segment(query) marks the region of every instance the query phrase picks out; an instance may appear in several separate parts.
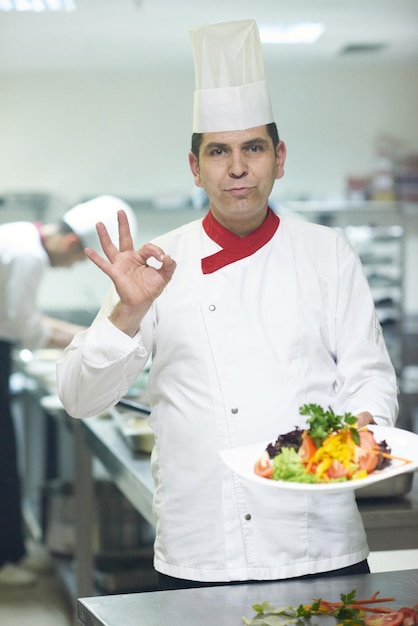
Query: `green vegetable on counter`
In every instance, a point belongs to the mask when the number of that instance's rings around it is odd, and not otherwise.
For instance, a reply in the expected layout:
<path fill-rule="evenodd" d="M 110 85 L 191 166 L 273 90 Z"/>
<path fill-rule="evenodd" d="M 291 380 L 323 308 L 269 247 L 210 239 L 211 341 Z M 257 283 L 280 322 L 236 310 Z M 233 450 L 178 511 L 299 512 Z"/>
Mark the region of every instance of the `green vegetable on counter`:
<path fill-rule="evenodd" d="M 249 620 L 244 617 L 242 619 L 244 624 L 248 626 L 284 626 L 296 623 L 299 619 L 295 608 L 290 606 L 281 608 L 277 608 L 271 605 L 266 601 L 260 604 L 254 604 L 252 607 L 256 614 L 252 620 Z"/>
<path fill-rule="evenodd" d="M 301 605 L 297 608 L 290 606 L 282 608 L 276 608 L 267 601 L 260 604 L 255 604 L 251 606 L 256 613 L 252 621 L 244 617 L 241 619 L 246 626 L 287 626 L 291 624 L 308 624 L 311 617 L 317 615 L 331 615 L 338 620 L 345 626 L 362 626 L 362 622 L 359 609 L 351 606 L 355 601 L 356 591 L 354 590 L 349 593 L 340 595 L 341 602 L 337 603 L 327 603 L 327 609 L 325 612 L 322 603 L 322 599 L 316 599 L 309 605 Z"/>

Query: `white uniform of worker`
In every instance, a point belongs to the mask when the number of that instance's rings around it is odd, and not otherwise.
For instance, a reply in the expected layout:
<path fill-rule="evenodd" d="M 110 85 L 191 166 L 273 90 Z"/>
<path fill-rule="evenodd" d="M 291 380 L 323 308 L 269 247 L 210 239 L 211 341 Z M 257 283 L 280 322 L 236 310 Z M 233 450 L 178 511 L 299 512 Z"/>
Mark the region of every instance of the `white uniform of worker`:
<path fill-rule="evenodd" d="M 283 216 L 274 237 L 254 254 L 204 276 L 200 260 L 220 249 L 205 233 L 200 219 L 155 240 L 178 264 L 173 278 L 147 315 L 137 336 L 132 339 L 117 329 L 106 318 L 117 298 L 110 297 L 91 329 L 77 336 L 58 365 L 59 391 L 68 412 L 78 417 L 95 414 L 118 400 L 134 382 L 137 375 L 154 350 L 150 376 L 151 422 L 157 443 L 151 459 L 155 485 L 155 513 L 157 524 L 154 567 L 159 571 L 178 578 L 211 581 L 284 578 L 341 568 L 362 561 L 369 552 L 353 493 L 323 495 L 274 490 L 239 478 L 223 465 L 218 454 L 222 449 L 271 440 L 305 422 L 299 415 L 299 406 L 313 402 L 340 412 L 370 411 L 379 425 L 393 425 L 397 411 L 395 374 L 386 350 L 367 282 L 356 254 L 341 234 L 331 229 Z"/>
<path fill-rule="evenodd" d="M 49 330 L 42 322 L 42 317 L 38 305 L 38 292 L 40 283 L 50 263 L 47 253 L 42 245 L 39 230 L 35 224 L 28 222 L 16 222 L 0 225 L 0 339 L 12 343 L 17 343 L 30 349 L 41 347 L 47 344 L 49 337 Z"/>

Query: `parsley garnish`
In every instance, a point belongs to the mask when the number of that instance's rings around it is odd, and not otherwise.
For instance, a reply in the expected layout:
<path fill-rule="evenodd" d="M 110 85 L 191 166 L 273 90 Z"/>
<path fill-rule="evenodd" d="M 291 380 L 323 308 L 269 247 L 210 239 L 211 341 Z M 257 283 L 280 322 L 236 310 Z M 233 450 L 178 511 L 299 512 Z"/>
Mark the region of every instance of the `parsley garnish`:
<path fill-rule="evenodd" d="M 308 618 L 318 613 L 319 611 L 320 606 L 321 602 L 321 599 L 316 599 L 312 604 L 308 606 L 300 605 L 297 609 L 297 616 L 300 617 Z"/>
<path fill-rule="evenodd" d="M 359 614 L 359 610 L 348 606 L 354 603 L 356 594 L 355 589 L 349 593 L 340 595 L 341 602 L 341 606 L 336 609 L 335 613 L 335 617 L 340 620 L 352 620 L 357 618 Z"/>
<path fill-rule="evenodd" d="M 305 404 L 299 410 L 301 415 L 310 416 L 307 420 L 308 427 L 307 432 L 319 448 L 330 433 L 349 428 L 355 443 L 359 444 L 359 435 L 356 427 L 357 423 L 357 418 L 350 413 L 346 413 L 342 416 L 336 415 L 330 407 L 326 411 L 320 406 L 316 404 Z"/>

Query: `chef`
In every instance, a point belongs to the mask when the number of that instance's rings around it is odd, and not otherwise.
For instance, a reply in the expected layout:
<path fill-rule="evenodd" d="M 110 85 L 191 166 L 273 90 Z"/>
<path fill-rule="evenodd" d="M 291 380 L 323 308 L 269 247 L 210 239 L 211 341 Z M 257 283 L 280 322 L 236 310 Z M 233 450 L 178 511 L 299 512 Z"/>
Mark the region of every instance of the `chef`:
<path fill-rule="evenodd" d="M 124 215 L 120 214 L 120 247 L 110 239 L 103 225 L 97 225 L 105 258 L 87 249 L 87 256 L 115 282 L 93 326 L 75 337 L 58 364 L 59 393 L 67 411 L 76 418 L 91 416 L 112 405 L 126 393 L 152 354 L 149 387 L 155 445 L 151 460 L 155 486 L 154 505 L 156 524 L 154 568 L 160 573 L 161 589 L 312 576 L 367 572 L 368 545 L 353 492 L 324 494 L 272 489 L 239 477 L 222 464 L 218 451 L 275 439 L 280 434 L 306 424 L 298 411 L 304 403 L 315 403 L 339 413 L 351 412 L 359 416 L 359 425 L 370 423 L 393 426 L 397 412 L 396 377 L 386 350 L 367 281 L 357 256 L 341 233 L 326 227 L 274 214 L 268 203 L 273 184 L 284 175 L 286 147 L 277 134 L 265 76 L 258 30 L 254 21 L 246 20 L 194 28 L 191 32 L 196 78 L 192 147 L 188 160 L 196 186 L 204 188 L 210 202 L 206 216 L 162 236 L 135 252 Z"/>
<path fill-rule="evenodd" d="M 82 327 L 63 320 L 45 316 L 39 308 L 38 292 L 47 267 L 70 267 L 79 261 L 85 260 L 84 246 L 100 247 L 95 225 L 99 219 L 105 222 L 113 236 L 118 236 L 117 211 L 123 209 L 130 220 L 131 228 L 135 229 L 135 220 L 132 210 L 125 202 L 113 196 L 103 195 L 77 205 L 67 212 L 59 222 L 44 224 L 21 221 L 0 225 L 0 586 L 15 586 L 36 583 L 36 576 L 28 568 L 40 567 L 33 556 L 27 557 L 21 507 L 16 444 L 9 395 L 9 380 L 12 369 L 12 349 L 16 347 L 32 349 L 46 347 L 64 348 Z"/>

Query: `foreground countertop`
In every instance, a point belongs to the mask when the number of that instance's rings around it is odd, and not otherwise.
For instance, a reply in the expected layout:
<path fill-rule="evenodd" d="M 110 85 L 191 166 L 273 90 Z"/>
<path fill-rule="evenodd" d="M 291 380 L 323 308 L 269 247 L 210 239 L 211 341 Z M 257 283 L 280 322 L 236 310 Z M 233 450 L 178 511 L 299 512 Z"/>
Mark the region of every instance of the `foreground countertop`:
<path fill-rule="evenodd" d="M 357 599 L 367 598 L 377 591 L 381 597 L 395 597 L 396 601 L 384 604 L 392 608 L 399 608 L 403 606 L 413 606 L 418 601 L 418 569 L 353 576 L 253 584 L 244 584 L 193 589 L 130 594 L 89 598 L 83 598 L 78 601 L 78 618 L 83 626 L 238 626 L 242 625 L 242 615 L 249 619 L 255 615 L 251 605 L 267 600 L 274 606 L 298 605 L 309 602 L 316 598 L 333 601 L 340 601 L 340 594 L 345 594 L 355 590 Z M 312 625 L 325 623 L 323 618 L 312 618 Z"/>

